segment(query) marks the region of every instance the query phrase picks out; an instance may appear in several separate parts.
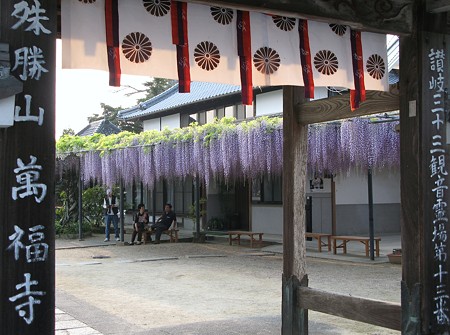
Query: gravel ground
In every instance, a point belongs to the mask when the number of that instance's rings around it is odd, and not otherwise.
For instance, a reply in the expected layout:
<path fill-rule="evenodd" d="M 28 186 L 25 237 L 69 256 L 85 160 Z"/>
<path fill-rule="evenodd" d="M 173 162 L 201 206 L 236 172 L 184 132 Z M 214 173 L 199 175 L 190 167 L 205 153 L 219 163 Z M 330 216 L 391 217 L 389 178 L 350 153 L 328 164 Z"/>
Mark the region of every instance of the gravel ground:
<path fill-rule="evenodd" d="M 231 246 L 224 243 L 207 243 L 203 244 L 183 243 L 173 244 L 163 243 L 159 245 L 124 246 L 114 245 L 100 247 L 60 249 L 56 252 L 56 275 L 57 307 L 103 334 L 280 334 L 281 324 L 281 297 L 282 255 L 245 247 Z M 307 258 L 307 269 L 310 287 L 326 291 L 400 303 L 401 266 L 387 263 L 379 264 L 352 263 L 325 259 Z M 309 315 L 309 334 L 401 334 L 398 332 L 311 311 Z"/>

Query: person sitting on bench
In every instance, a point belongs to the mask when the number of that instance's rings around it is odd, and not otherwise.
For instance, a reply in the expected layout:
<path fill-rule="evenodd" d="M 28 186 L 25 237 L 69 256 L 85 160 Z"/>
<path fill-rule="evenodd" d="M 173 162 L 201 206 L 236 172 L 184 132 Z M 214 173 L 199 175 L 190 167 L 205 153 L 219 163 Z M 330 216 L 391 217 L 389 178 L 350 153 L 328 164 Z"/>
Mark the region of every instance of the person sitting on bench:
<path fill-rule="evenodd" d="M 138 212 L 134 215 L 133 231 L 131 239 L 130 245 L 133 245 L 137 234 L 138 238 L 136 242 L 137 245 L 141 244 L 142 234 L 145 228 L 145 225 L 149 223 L 149 218 L 148 214 L 145 210 L 145 205 L 141 203 L 141 204 L 138 205 Z"/>
<path fill-rule="evenodd" d="M 174 211 L 172 211 L 172 206 L 170 203 L 166 203 L 164 208 L 164 212 L 162 216 L 161 217 L 157 219 L 156 223 L 152 224 L 151 227 L 152 230 L 156 230 L 154 244 L 159 244 L 160 242 L 160 238 L 163 231 L 167 230 L 171 227 L 172 223 L 176 224 L 176 216 Z"/>

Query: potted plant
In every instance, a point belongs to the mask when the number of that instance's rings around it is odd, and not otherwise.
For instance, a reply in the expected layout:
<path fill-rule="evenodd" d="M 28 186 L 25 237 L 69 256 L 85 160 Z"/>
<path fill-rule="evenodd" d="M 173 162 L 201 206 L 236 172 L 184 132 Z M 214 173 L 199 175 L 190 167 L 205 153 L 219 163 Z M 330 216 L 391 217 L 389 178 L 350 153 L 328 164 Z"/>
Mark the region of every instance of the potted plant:
<path fill-rule="evenodd" d="M 395 264 L 401 264 L 402 249 L 393 249 L 393 252 L 387 255 L 389 259 L 390 263 Z"/>

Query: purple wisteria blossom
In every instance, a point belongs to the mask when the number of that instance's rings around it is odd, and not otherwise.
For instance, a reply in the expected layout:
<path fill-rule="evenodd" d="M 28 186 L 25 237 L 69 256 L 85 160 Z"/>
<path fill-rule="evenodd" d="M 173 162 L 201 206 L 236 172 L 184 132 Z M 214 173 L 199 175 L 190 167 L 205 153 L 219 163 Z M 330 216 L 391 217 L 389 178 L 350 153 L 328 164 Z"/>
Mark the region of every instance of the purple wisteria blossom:
<path fill-rule="evenodd" d="M 228 182 L 249 180 L 265 176 L 272 178 L 281 176 L 283 168 L 283 130 L 282 123 L 270 123 L 263 119 L 263 121 L 224 127 L 215 135 L 210 128 L 207 132 L 197 133 L 195 129 L 193 136 L 175 140 L 169 139 L 140 147 L 136 138 L 129 147 L 107 150 L 103 152 L 94 150 L 81 153 L 81 167 L 84 183 L 94 180 L 111 187 L 123 180 L 126 185 L 141 181 L 151 189 L 162 180 L 182 182 L 186 177 L 194 178 L 197 174 L 207 184 L 212 180 Z M 368 119 L 361 118 L 330 123 L 310 125 L 308 129 L 308 173 L 312 175 L 335 174 L 348 174 L 351 170 L 364 171 L 370 168 L 374 170 L 399 168 L 400 159 L 399 134 L 393 130 L 396 123 L 370 123 Z"/>

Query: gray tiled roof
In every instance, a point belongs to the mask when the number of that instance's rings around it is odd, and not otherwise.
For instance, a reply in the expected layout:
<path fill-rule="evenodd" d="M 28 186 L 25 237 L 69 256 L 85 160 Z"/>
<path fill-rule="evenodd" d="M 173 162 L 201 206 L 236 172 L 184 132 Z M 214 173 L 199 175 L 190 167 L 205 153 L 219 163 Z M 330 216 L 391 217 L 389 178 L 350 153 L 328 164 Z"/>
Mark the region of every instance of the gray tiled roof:
<path fill-rule="evenodd" d="M 399 70 L 395 69 L 392 69 L 389 73 L 389 83 L 390 85 L 395 84 L 399 82 Z"/>
<path fill-rule="evenodd" d="M 121 129 L 107 120 L 103 119 L 103 120 L 94 121 L 84 128 L 79 132 L 75 135 L 80 136 L 89 136 L 98 133 L 106 135 L 116 134 L 121 132 Z"/>
<path fill-rule="evenodd" d="M 241 89 L 239 85 L 232 85 L 203 82 L 191 82 L 191 93 L 178 93 L 178 83 L 164 92 L 138 105 L 118 112 L 118 116 L 123 119 L 129 119 L 151 115 L 152 114 L 195 103 L 208 100 L 222 96 L 234 94 L 240 94 Z"/>

